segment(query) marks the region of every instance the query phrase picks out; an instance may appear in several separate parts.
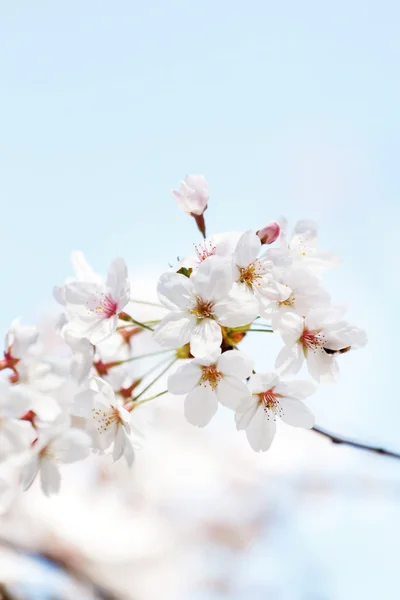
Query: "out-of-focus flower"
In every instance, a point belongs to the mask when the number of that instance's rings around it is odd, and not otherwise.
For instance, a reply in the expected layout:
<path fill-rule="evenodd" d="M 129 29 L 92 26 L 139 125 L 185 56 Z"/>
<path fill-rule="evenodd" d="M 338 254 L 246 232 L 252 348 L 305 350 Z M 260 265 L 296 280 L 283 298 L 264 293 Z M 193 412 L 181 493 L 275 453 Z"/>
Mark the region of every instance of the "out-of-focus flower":
<path fill-rule="evenodd" d="M 67 323 L 64 329 L 78 336 L 88 338 L 92 344 L 97 344 L 111 335 L 116 329 L 118 322 L 118 315 L 129 302 L 130 288 L 125 260 L 118 258 L 110 264 L 106 283 L 102 284 L 90 282 L 72 282 L 65 285 L 65 298 L 67 314 Z"/>
<path fill-rule="evenodd" d="M 31 456 L 23 468 L 21 476 L 23 489 L 26 490 L 32 485 L 39 472 L 42 489 L 46 496 L 49 496 L 56 493 L 60 490 L 61 481 L 61 477 L 58 466 L 59 462 L 70 463 L 82 460 L 89 455 L 90 439 L 89 435 L 85 432 L 79 429 L 68 427 L 66 423 L 57 427 L 51 427 L 40 431 L 39 436 L 31 450 Z"/>
<path fill-rule="evenodd" d="M 315 384 L 307 381 L 299 381 L 287 382 L 281 381 L 276 373 L 252 374 L 249 383 L 249 395 L 243 398 L 236 411 L 235 418 L 237 429 L 246 431 L 247 438 L 252 449 L 257 452 L 269 450 L 276 432 L 276 416 L 287 424 L 295 427 L 312 428 L 314 424 L 314 416 L 301 400 L 311 395 L 316 389 Z"/>
<path fill-rule="evenodd" d="M 168 377 L 168 392 L 175 394 L 187 394 L 185 401 L 185 416 L 189 423 L 201 427 L 207 425 L 217 410 L 218 402 L 232 409 L 236 408 L 239 401 L 249 392 L 243 380 L 251 375 L 253 363 L 236 350 L 231 350 L 222 354 L 218 352 L 215 356 L 208 358 L 194 359 L 178 368 L 176 372 Z"/>

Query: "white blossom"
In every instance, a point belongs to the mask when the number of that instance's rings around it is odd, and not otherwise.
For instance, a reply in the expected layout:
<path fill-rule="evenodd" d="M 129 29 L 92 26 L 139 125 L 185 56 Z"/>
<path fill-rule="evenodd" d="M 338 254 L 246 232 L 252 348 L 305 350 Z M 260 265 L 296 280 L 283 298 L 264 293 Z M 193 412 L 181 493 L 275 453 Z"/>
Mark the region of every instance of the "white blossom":
<path fill-rule="evenodd" d="M 235 413 L 236 426 L 238 430 L 245 430 L 247 438 L 252 449 L 257 452 L 269 450 L 275 435 L 276 429 L 276 417 L 280 418 L 284 423 L 296 427 L 312 428 L 314 424 L 314 417 L 302 400 L 314 393 L 316 385 L 307 381 L 281 381 L 276 373 L 269 373 L 252 375 L 249 382 L 248 395 L 242 399 Z"/>
<path fill-rule="evenodd" d="M 305 318 L 293 313 L 288 313 L 281 318 L 280 332 L 285 345 L 277 356 L 275 367 L 281 370 L 281 374 L 292 375 L 298 373 L 305 359 L 306 360 L 309 373 L 317 382 L 329 383 L 336 380 L 339 372 L 336 355 L 361 347 L 366 344 L 366 335 L 364 331 L 340 319 L 338 310 L 333 309 L 314 309 Z"/>
<path fill-rule="evenodd" d="M 193 356 L 202 357 L 213 353 L 219 348 L 222 341 L 221 325 L 231 327 L 242 326 L 252 322 L 258 313 L 258 308 L 255 300 L 239 290 L 232 289 L 233 282 L 231 265 L 217 257 L 211 257 L 200 265 L 194 274 L 189 278 L 179 273 L 166 273 L 162 275 L 158 283 L 158 292 L 161 303 L 171 311 L 155 329 L 154 338 L 161 346 L 177 348 L 189 342 Z"/>
<path fill-rule="evenodd" d="M 195 426 L 203 427 L 209 423 L 216 411 L 219 403 L 232 409 L 236 408 L 239 401 L 247 392 L 247 387 L 243 380 L 251 375 L 253 363 L 243 356 L 239 351 L 231 350 L 221 354 L 217 352 L 211 358 L 197 358 L 179 367 L 175 373 L 168 377 L 168 392 L 175 394 L 186 394 L 184 408 L 186 420 Z"/>
<path fill-rule="evenodd" d="M 126 265 L 123 259 L 117 258 L 110 264 L 106 284 L 90 282 L 72 282 L 65 285 L 65 298 L 67 314 L 67 322 L 65 329 L 77 336 L 88 338 L 92 344 L 97 344 L 111 335 L 116 329 L 118 322 L 118 314 L 122 311 L 129 301 L 130 289 Z"/>

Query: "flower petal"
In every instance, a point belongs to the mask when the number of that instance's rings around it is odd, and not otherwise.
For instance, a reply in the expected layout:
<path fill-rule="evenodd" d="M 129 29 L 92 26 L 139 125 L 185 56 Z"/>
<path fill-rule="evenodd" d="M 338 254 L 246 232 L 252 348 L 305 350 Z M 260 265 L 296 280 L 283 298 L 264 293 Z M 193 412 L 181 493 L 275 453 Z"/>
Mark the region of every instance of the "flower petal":
<path fill-rule="evenodd" d="M 257 452 L 262 451 L 267 451 L 271 446 L 276 430 L 276 424 L 272 413 L 268 419 L 269 414 L 264 411 L 263 406 L 259 406 L 249 424 L 246 430 L 246 435 L 252 449 Z"/>
<path fill-rule="evenodd" d="M 300 347 L 297 343 L 294 347 L 284 346 L 279 353 L 276 359 L 275 364 L 275 368 L 279 369 L 282 375 L 294 375 L 298 373 L 304 361 L 304 355 Z"/>
<path fill-rule="evenodd" d="M 21 473 L 21 484 L 24 491 L 28 490 L 30 488 L 34 481 L 38 472 L 39 466 L 39 459 L 37 455 L 33 455 L 30 459 L 24 466 Z"/>
<path fill-rule="evenodd" d="M 236 350 L 230 350 L 223 353 L 219 358 L 217 362 L 217 367 L 219 371 L 226 375 L 230 375 L 238 379 L 245 379 L 251 375 L 253 367 L 253 361 L 244 356 L 242 353 Z"/>
<path fill-rule="evenodd" d="M 235 250 L 234 257 L 234 263 L 240 267 L 246 267 L 250 264 L 254 262 L 258 255 L 260 251 L 261 247 L 261 242 L 259 238 L 254 231 L 246 231 L 240 238 Z"/>
<path fill-rule="evenodd" d="M 257 299 L 253 295 L 251 292 L 242 289 L 238 286 L 236 284 L 227 298 L 218 302 L 214 306 L 214 313 L 217 320 L 221 325 L 229 327 L 240 327 L 251 323 L 258 315 L 259 311 Z"/>
<path fill-rule="evenodd" d="M 198 323 L 193 330 L 190 337 L 190 349 L 193 356 L 198 357 L 204 357 L 216 351 L 219 347 L 222 341 L 222 336 L 221 329 L 217 322 L 213 320 L 205 318 Z"/>
<path fill-rule="evenodd" d="M 56 464 L 53 460 L 42 458 L 40 461 L 40 477 L 42 489 L 46 496 L 50 496 L 59 492 L 61 484 L 61 476 L 58 468 Z"/>
<path fill-rule="evenodd" d="M 282 410 L 279 417 L 288 425 L 310 429 L 314 426 L 315 422 L 314 416 L 307 406 L 302 402 L 294 398 L 289 398 L 285 397 L 280 399 L 280 407 Z"/>
<path fill-rule="evenodd" d="M 172 273 L 168 272 L 161 275 L 157 285 L 157 290 L 160 301 L 164 306 L 172 310 L 185 310 L 194 294 L 194 288 L 191 279 L 180 273 Z"/>
<path fill-rule="evenodd" d="M 171 375 L 168 378 L 167 388 L 170 393 L 178 395 L 188 393 L 198 385 L 201 378 L 202 372 L 200 366 L 192 361 L 192 362 L 183 364 Z"/>
<path fill-rule="evenodd" d="M 248 427 L 258 408 L 258 401 L 257 397 L 249 395 L 241 400 L 236 410 L 235 417 L 236 427 L 238 431 L 246 429 Z"/>
<path fill-rule="evenodd" d="M 212 391 L 210 387 L 198 386 L 186 396 L 184 407 L 184 412 L 186 420 L 191 424 L 200 427 L 206 426 L 210 421 L 216 412 L 218 407 L 217 395 Z"/>
<path fill-rule="evenodd" d="M 317 386 L 313 382 L 304 380 L 296 380 L 298 381 L 280 382 L 275 386 L 275 392 L 283 396 L 297 399 L 302 400 L 312 395 L 317 390 Z"/>
<path fill-rule="evenodd" d="M 239 404 L 241 400 L 249 395 L 249 391 L 247 385 L 242 381 L 234 377 L 228 375 L 223 377 L 223 378 L 219 383 L 215 393 L 217 394 L 218 401 L 225 406 L 235 410 Z"/>
<path fill-rule="evenodd" d="M 196 326 L 197 320 L 195 316 L 183 311 L 181 312 L 172 312 L 164 317 L 154 331 L 153 337 L 155 341 L 164 347 L 177 348 L 189 342 L 192 332 Z"/>
<path fill-rule="evenodd" d="M 233 273 L 231 263 L 217 256 L 211 256 L 203 261 L 192 276 L 193 283 L 195 288 L 196 294 L 205 301 L 216 301 L 226 297 L 233 285 Z"/>

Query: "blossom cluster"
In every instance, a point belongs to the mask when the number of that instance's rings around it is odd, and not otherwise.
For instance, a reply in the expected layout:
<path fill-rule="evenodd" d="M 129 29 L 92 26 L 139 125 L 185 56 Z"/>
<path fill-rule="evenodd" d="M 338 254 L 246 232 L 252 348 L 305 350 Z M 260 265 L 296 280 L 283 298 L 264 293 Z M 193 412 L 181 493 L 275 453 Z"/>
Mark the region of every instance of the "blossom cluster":
<path fill-rule="evenodd" d="M 157 286 L 161 318 L 140 322 L 136 315 L 137 303 L 132 297 L 136 283 L 129 280 L 126 263 L 121 257 L 111 261 L 106 278 L 94 272 L 80 252 L 71 254 L 76 276 L 54 289 L 54 297 L 60 308 L 55 334 L 59 342 L 59 351 L 53 354 L 40 330 L 15 320 L 8 330 L 0 369 L 6 375 L 0 379 L 0 464 L 12 461 L 23 489 L 28 489 L 39 475 L 44 494 L 55 494 L 61 486 L 60 464 L 83 460 L 92 452 L 109 455 L 116 461 L 123 457 L 130 467 L 143 436 L 137 415 L 149 402 L 166 393 L 184 395 L 184 415 L 190 424 L 203 428 L 213 418 L 220 404 L 233 411 L 237 430 L 244 430 L 253 451 L 268 451 L 275 435 L 277 417 L 290 426 L 312 428 L 315 417 L 303 401 L 317 390 L 317 385 L 335 381 L 339 375 L 338 356 L 365 345 L 365 332 L 344 320 L 342 308 L 332 305 L 330 296 L 320 283 L 324 272 L 340 263 L 335 256 L 318 248 L 316 226 L 310 221 L 299 221 L 290 236 L 285 219 L 270 223 L 260 229 L 222 233 L 207 237 L 204 213 L 210 200 L 205 177 L 190 175 L 172 192 L 180 207 L 194 219 L 204 239 L 193 252 L 160 277 Z M 255 372 L 255 361 L 239 349 L 240 343 L 253 332 L 261 333 L 267 346 L 270 333 L 280 336 L 282 347 L 273 365 L 258 358 L 263 370 Z M 157 345 L 154 352 L 138 355 L 132 349 L 132 340 L 144 335 L 151 336 L 150 344 Z M 140 378 L 132 367 L 138 359 L 152 361 L 152 367 Z M 165 375 L 167 390 L 155 394 L 148 390 Z M 306 380 L 294 379 L 305 364 L 310 377 Z"/>

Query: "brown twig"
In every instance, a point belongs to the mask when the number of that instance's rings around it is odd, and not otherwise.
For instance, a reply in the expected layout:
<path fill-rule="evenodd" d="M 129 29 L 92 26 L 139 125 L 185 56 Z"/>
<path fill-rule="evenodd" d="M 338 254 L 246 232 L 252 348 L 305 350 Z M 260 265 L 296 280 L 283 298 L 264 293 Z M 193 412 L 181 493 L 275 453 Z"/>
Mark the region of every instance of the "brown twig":
<path fill-rule="evenodd" d="M 381 455 L 391 457 L 396 459 L 400 459 L 400 454 L 383 448 L 347 438 L 341 436 L 327 431 L 319 427 L 313 427 L 312 431 L 326 438 L 331 440 L 332 443 L 337 444 L 341 444 L 367 451 Z"/>

